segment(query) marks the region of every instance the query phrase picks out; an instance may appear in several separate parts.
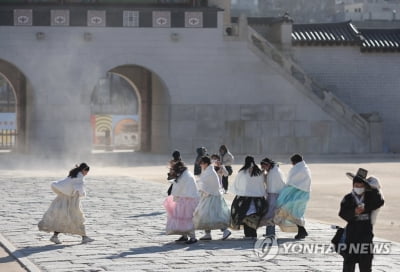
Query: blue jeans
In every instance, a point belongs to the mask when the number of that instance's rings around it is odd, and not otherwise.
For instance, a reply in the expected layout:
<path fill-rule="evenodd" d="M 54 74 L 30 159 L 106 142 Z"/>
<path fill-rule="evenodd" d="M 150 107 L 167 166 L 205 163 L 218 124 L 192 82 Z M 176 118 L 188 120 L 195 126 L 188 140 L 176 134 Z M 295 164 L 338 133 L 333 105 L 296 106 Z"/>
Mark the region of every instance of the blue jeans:
<path fill-rule="evenodd" d="M 275 236 L 276 232 L 275 231 L 275 225 L 273 226 L 267 226 L 266 229 L 266 235 L 269 236 L 273 236 L 271 235 Z"/>

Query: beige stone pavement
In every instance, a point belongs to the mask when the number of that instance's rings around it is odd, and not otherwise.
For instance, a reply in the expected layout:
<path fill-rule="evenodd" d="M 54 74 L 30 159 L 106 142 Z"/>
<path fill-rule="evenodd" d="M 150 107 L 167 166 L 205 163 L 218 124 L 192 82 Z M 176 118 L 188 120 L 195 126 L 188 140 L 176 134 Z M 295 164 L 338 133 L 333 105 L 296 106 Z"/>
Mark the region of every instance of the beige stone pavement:
<path fill-rule="evenodd" d="M 400 158 L 384 156 L 366 159 L 361 157 L 353 157 L 342 158 L 338 157 L 318 159 L 312 158 L 306 160 L 309 165 L 313 175 L 312 192 L 311 200 L 307 209 L 306 218 L 310 219 L 314 222 L 343 225 L 345 224 L 337 215 L 339 204 L 344 194 L 348 193 L 351 189 L 351 182 L 345 175 L 346 172 L 355 172 L 360 167 L 368 169 L 370 174 L 379 178 L 383 187 L 386 204 L 381 210 L 374 233 L 378 237 L 399 242 L 400 238 L 398 234 L 400 230 L 400 215 L 398 211 L 400 207 L 400 202 L 398 196 L 400 192 L 400 183 L 398 179 L 400 172 Z M 169 157 L 163 156 L 157 159 L 155 164 L 145 163 L 141 166 L 136 166 L 135 162 L 130 163 L 128 162 L 120 163 L 118 168 L 111 163 L 100 163 L 93 159 L 87 161 L 92 167 L 90 174 L 91 177 L 102 176 L 125 176 L 146 181 L 146 180 L 159 182 L 161 186 L 167 188 L 168 185 L 165 179 L 167 169 L 166 164 L 161 161 L 167 161 Z M 6 176 L 33 177 L 64 176 L 66 172 L 65 168 L 61 167 L 52 169 L 51 174 L 47 171 L 14 169 L 10 167 L 1 171 Z M 0 247 L 0 271 L 14 271 L 18 272 L 26 270 Z M 281 167 L 286 174 L 291 167 L 286 158 L 282 157 L 278 161 L 282 162 Z M 233 167 L 235 173 L 241 168 L 240 164 L 235 164 Z M 233 198 L 228 193 L 227 198 Z M 190 169 L 193 169 L 193 165 L 189 165 Z M 91 182 L 89 176 L 87 181 Z M 232 175 L 231 181 L 235 178 Z"/>
<path fill-rule="evenodd" d="M 1 246 L 0 247 L 0 259 L 2 260 L 0 263 L 0 271 L 9 272 L 26 272 L 26 271 L 16 259 L 11 255 Z"/>

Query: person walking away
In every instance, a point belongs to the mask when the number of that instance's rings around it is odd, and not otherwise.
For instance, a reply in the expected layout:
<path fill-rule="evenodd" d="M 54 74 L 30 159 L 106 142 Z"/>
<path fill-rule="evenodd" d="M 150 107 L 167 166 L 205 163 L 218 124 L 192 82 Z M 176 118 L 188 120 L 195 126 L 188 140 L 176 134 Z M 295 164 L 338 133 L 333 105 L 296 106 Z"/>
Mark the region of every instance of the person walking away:
<path fill-rule="evenodd" d="M 167 213 L 166 234 L 170 235 L 178 234 L 182 236 L 175 242 L 184 242 L 187 244 L 192 244 L 197 242 L 194 229 L 193 218 L 193 214 L 198 204 L 199 198 L 195 177 L 187 168 L 183 161 L 178 161 L 172 165 L 171 173 L 175 178 L 171 191 L 171 193 L 165 200 L 163 204 Z"/>
<path fill-rule="evenodd" d="M 295 154 L 290 159 L 293 166 L 290 170 L 287 179 L 286 186 L 280 193 L 277 200 L 277 211 L 274 219 L 274 223 L 280 226 L 281 230 L 287 232 L 295 232 L 297 228 L 297 235 L 293 238 L 298 239 L 304 239 L 308 234 L 305 228 L 305 223 L 304 216 L 307 204 L 310 198 L 311 184 L 311 172 L 301 155 Z"/>
<path fill-rule="evenodd" d="M 51 189 L 58 195 L 53 201 L 41 220 L 38 224 L 39 231 L 53 232 L 53 236 L 49 240 L 56 244 L 61 244 L 59 237 L 59 233 L 74 234 L 82 236 L 82 243 L 86 243 L 94 241 L 94 239 L 87 237 L 84 222 L 85 221 L 84 214 L 81 208 L 81 198 L 86 196 L 86 192 L 84 186 L 84 177 L 89 173 L 90 168 L 86 163 L 82 163 L 74 168 L 73 168 L 65 179 L 54 182 L 51 185 Z"/>
<path fill-rule="evenodd" d="M 207 156 L 207 149 L 204 147 L 200 147 L 196 149 L 196 151 L 197 155 L 194 164 L 194 175 L 197 176 L 201 174 L 200 160 L 202 157 Z"/>
<path fill-rule="evenodd" d="M 234 157 L 230 152 L 226 146 L 227 145 L 221 145 L 219 149 L 219 153 L 221 161 L 221 164 L 225 167 L 229 174 L 222 177 L 222 183 L 224 191 L 225 194 L 228 190 L 229 182 L 228 183 L 228 178 L 233 172 L 232 165 L 234 161 Z"/>
<path fill-rule="evenodd" d="M 261 218 L 267 213 L 267 203 L 265 197 L 265 191 L 266 189 L 263 175 L 261 169 L 255 164 L 253 156 L 246 156 L 243 167 L 239 171 L 230 190 L 235 196 L 231 208 L 231 228 L 238 230 L 243 224 L 245 239 L 253 239 L 257 238 L 257 234 L 256 230 L 259 225 Z M 250 221 L 253 221 L 250 227 Z M 249 220 L 254 219 L 256 220 Z"/>
<path fill-rule="evenodd" d="M 265 224 L 266 226 L 266 232 L 265 236 L 275 238 L 276 234 L 275 229 L 275 225 L 273 221 L 275 215 L 276 207 L 276 203 L 280 192 L 285 186 L 285 178 L 283 173 L 276 162 L 268 158 L 264 158 L 260 164 L 263 171 L 265 171 L 266 193 L 268 206 L 268 210 L 267 214 L 263 217 L 263 221 L 262 225 Z"/>
<path fill-rule="evenodd" d="M 230 236 L 231 232 L 227 229 L 230 222 L 230 212 L 229 208 L 221 194 L 221 189 L 218 176 L 213 166 L 209 157 L 202 157 L 200 160 L 200 165 L 202 169 L 202 172 L 198 181 L 198 186 L 200 194 L 200 201 L 194 213 L 193 220 L 196 229 L 205 229 L 205 235 L 199 239 L 202 240 L 211 240 L 211 229 L 220 229 L 223 233 L 222 241 L 226 239 Z"/>
<path fill-rule="evenodd" d="M 384 205 L 384 199 L 378 190 L 372 190 L 369 185 L 366 179 L 367 174 L 367 170 L 360 168 L 355 175 L 347 173 L 348 177 L 352 178 L 352 192 L 344 196 L 340 206 L 339 216 L 347 222 L 345 229 L 345 240 L 346 248 L 343 253 L 343 272 L 351 272 L 355 271 L 355 264 L 358 263 L 360 272 L 368 272 L 372 271 L 373 248 L 373 226 L 371 220 L 371 213 Z"/>

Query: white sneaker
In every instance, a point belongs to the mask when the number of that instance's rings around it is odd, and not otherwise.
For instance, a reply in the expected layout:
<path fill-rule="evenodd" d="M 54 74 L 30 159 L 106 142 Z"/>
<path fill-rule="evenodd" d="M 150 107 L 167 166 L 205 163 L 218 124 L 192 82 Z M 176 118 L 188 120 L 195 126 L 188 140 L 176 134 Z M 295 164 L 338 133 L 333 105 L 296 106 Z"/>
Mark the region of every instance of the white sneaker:
<path fill-rule="evenodd" d="M 82 244 L 86 244 L 87 243 L 92 242 L 95 240 L 87 236 L 86 236 L 82 238 Z"/>
<path fill-rule="evenodd" d="M 211 234 L 208 233 L 206 234 L 199 239 L 200 240 L 212 240 Z"/>
<path fill-rule="evenodd" d="M 231 233 L 232 232 L 227 229 L 226 228 L 223 232 L 222 240 L 226 240 L 231 234 Z"/>
<path fill-rule="evenodd" d="M 50 241 L 56 244 L 61 244 L 61 242 L 58 237 L 53 235 L 50 239 Z"/>

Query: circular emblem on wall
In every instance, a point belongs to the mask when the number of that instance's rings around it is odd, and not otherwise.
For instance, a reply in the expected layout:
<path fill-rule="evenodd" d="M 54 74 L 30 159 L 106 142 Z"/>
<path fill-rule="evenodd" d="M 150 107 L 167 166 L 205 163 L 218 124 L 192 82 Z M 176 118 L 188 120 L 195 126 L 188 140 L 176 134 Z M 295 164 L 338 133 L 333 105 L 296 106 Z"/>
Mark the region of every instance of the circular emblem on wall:
<path fill-rule="evenodd" d="M 54 21 L 59 24 L 63 24 L 67 21 L 66 20 L 65 16 L 58 15 L 60 16 L 56 16 L 54 20 L 56 20 Z"/>
<path fill-rule="evenodd" d="M 199 18 L 190 18 L 188 21 L 189 24 L 192 25 L 198 25 L 200 22 Z"/>
<path fill-rule="evenodd" d="M 163 17 L 160 17 L 156 19 L 156 23 L 159 25 L 165 25 L 169 22 L 168 21 L 167 19 Z"/>
<path fill-rule="evenodd" d="M 17 22 L 21 24 L 25 24 L 28 23 L 29 19 L 29 17 L 24 15 L 19 16 L 17 18 Z"/>
<path fill-rule="evenodd" d="M 91 16 L 91 20 L 90 18 L 92 24 L 101 24 L 103 20 L 102 19 L 101 17 L 97 16 L 93 16 L 92 18 Z"/>

